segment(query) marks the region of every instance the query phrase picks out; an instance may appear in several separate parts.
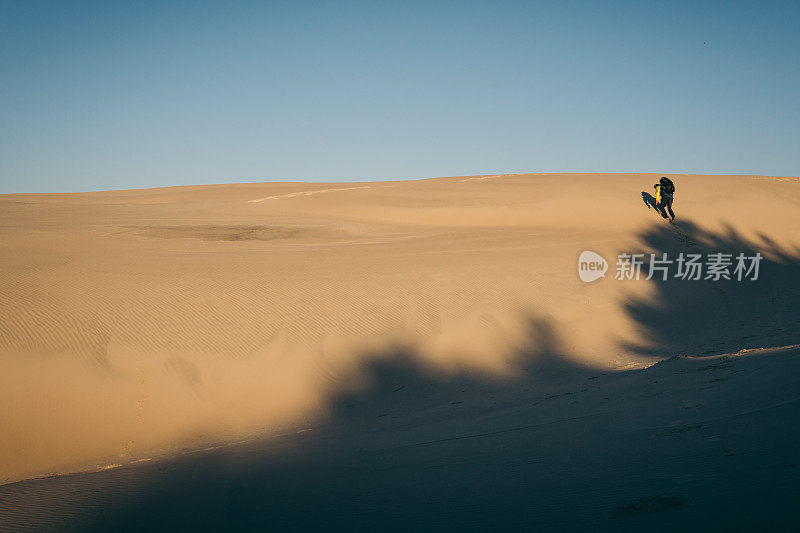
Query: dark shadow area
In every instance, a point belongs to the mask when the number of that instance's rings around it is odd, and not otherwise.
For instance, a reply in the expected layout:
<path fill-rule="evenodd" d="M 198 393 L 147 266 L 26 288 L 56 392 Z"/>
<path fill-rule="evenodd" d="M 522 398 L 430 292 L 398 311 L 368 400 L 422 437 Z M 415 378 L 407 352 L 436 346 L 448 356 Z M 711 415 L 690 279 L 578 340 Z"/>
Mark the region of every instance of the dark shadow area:
<path fill-rule="evenodd" d="M 668 279 L 663 281 L 659 270 L 650 282 L 655 292 L 651 297 L 634 299 L 626 303 L 626 310 L 642 328 L 644 335 L 636 343 L 624 343 L 625 347 L 638 353 L 661 358 L 678 354 L 707 355 L 735 352 L 739 350 L 800 343 L 800 253 L 782 248 L 764 234 L 755 241 L 748 239 L 728 225 L 724 231 L 717 233 L 706 230 L 690 221 L 682 220 L 679 224 L 655 226 L 640 236 L 641 248 L 632 252 L 644 252 L 643 278 L 650 271 L 650 252 L 658 259 L 677 260 L 681 254 L 700 254 L 704 263 L 700 280 L 683 279 L 674 275 L 678 273 L 677 263 L 669 264 Z M 730 254 L 729 278 L 706 279 L 709 273 L 707 267 L 709 254 Z M 757 253 L 764 257 L 759 262 L 757 279 L 745 275 L 740 282 L 735 271 L 738 254 L 753 258 Z"/>
<path fill-rule="evenodd" d="M 558 327 L 543 315 L 528 314 L 528 341 L 517 351 L 507 378 L 474 371 L 443 372 L 432 367 L 413 347 L 401 346 L 363 355 L 361 366 L 340 388 L 331 392 L 327 413 L 286 435 L 95 473 L 26 481 L 0 487 L 0 517 L 11 516 L 22 529 L 249 531 L 588 531 L 686 531 L 714 529 L 777 529 L 800 519 L 800 435 L 793 421 L 800 402 L 800 352 L 720 359 L 673 358 L 644 370 L 601 372 L 567 359 Z M 717 235 L 685 221 L 679 225 L 657 225 L 641 236 L 642 249 L 668 254 L 726 252 L 764 255 L 758 281 L 652 281 L 654 297 L 630 301 L 625 308 L 646 333 L 644 340 L 628 346 L 636 352 L 662 358 L 681 353 L 712 355 L 750 347 L 798 343 L 800 271 L 797 254 L 782 249 L 765 237 L 752 243 L 731 229 Z"/>
<path fill-rule="evenodd" d="M 38 494 L 42 505 L 60 505 L 63 516 L 80 507 L 90 510 L 63 523 L 81 530 L 173 530 L 344 531 L 502 529 L 527 529 L 538 524 L 551 526 L 564 514 L 540 471 L 544 463 L 549 481 L 559 484 L 573 457 L 567 443 L 580 437 L 585 428 L 576 426 L 565 434 L 559 424 L 576 417 L 590 420 L 593 412 L 566 413 L 558 406 L 597 387 L 598 381 L 619 379 L 626 373 L 608 374 L 572 363 L 562 353 L 562 343 L 548 318 L 529 316 L 529 341 L 513 358 L 509 377 L 495 376 L 476 371 L 444 372 L 435 370 L 411 348 L 403 346 L 364 355 L 362 365 L 353 375 L 363 386 L 347 383 L 330 397 L 330 412 L 311 423 L 310 431 L 105 472 L 28 481 L 0 488 L 0 498 L 17 484 L 31 508 L 31 494 Z M 543 501 L 549 509 L 542 517 L 531 514 Z M 87 484 L 98 488 L 87 494 Z"/>

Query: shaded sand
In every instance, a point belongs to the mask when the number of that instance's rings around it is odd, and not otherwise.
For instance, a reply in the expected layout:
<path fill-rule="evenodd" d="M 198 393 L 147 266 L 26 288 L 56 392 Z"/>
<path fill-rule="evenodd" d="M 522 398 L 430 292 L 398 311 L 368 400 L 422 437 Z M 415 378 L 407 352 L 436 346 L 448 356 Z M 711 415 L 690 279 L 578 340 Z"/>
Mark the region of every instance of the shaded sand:
<path fill-rule="evenodd" d="M 800 435 L 791 423 L 800 398 L 797 378 L 800 322 L 799 179 L 752 176 L 675 176 L 677 227 L 666 224 L 646 202 L 658 175 L 536 174 L 354 184 L 244 184 L 76 194 L 0 196 L 0 474 L 3 483 L 50 474 L 100 470 L 0 486 L 0 521 L 24 527 L 140 527 L 167 522 L 173 527 L 245 525 L 282 529 L 331 526 L 446 528 L 504 526 L 667 528 L 713 515 L 721 524 L 740 524 L 745 515 L 778 523 L 797 512 Z M 765 257 L 758 282 L 615 281 L 613 261 L 620 252 L 761 252 Z M 606 279 L 585 285 L 576 276 L 577 257 L 588 248 L 612 261 Z"/>

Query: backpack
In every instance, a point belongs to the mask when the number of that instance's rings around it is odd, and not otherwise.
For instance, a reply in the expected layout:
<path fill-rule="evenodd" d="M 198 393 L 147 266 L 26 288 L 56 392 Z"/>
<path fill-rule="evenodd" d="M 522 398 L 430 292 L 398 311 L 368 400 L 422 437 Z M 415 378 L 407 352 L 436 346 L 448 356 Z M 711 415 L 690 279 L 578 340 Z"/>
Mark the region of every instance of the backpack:
<path fill-rule="evenodd" d="M 675 191 L 675 187 L 673 183 L 670 179 L 666 177 L 662 177 L 659 182 L 662 195 L 663 194 L 668 195 L 672 195 Z"/>

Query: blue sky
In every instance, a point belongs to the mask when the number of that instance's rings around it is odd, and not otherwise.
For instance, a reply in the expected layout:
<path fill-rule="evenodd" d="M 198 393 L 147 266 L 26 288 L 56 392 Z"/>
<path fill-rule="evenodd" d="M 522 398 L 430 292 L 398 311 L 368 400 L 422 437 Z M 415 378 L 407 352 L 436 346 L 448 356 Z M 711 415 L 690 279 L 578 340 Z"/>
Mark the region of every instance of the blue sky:
<path fill-rule="evenodd" d="M 800 2 L 671 1 L 593 2 L 445 2 L 301 2 L 33 2 L 0 0 L 0 192 L 56 192 L 253 181 L 352 181 L 521 172 L 632 172 L 800 175 Z"/>

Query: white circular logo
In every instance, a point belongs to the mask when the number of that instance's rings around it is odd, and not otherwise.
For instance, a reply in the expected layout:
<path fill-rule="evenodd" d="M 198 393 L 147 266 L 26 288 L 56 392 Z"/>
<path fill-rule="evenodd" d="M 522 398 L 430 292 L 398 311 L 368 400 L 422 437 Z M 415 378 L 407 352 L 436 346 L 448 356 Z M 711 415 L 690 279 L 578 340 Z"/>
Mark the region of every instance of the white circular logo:
<path fill-rule="evenodd" d="M 592 282 L 603 277 L 608 269 L 608 262 L 600 255 L 592 251 L 586 250 L 581 253 L 578 260 L 578 272 L 580 279 L 584 282 Z"/>

